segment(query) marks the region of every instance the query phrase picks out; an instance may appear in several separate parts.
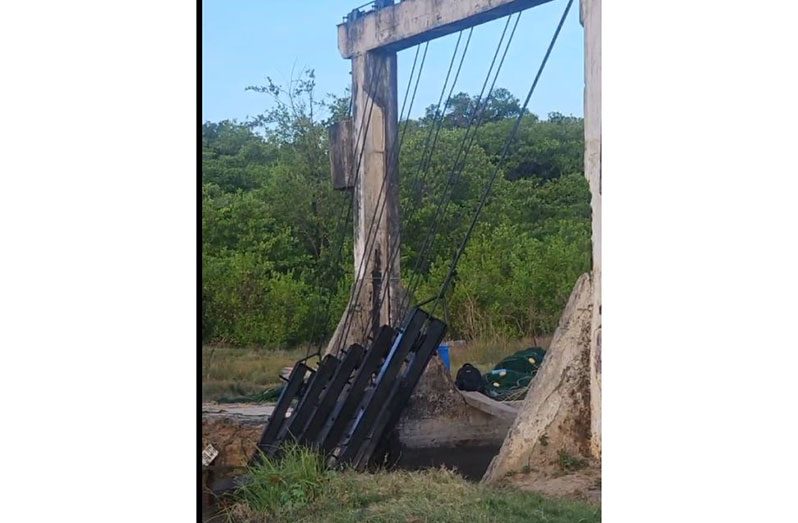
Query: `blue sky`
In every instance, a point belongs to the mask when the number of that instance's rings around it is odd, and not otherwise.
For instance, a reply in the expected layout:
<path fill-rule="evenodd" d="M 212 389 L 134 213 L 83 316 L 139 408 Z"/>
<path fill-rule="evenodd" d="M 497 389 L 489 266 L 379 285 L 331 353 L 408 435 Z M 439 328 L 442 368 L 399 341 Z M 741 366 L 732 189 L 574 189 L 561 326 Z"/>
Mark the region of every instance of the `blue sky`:
<path fill-rule="evenodd" d="M 338 53 L 336 26 L 350 10 L 365 2 L 361 0 L 203 0 L 202 41 L 202 121 L 241 120 L 260 113 L 271 106 L 269 96 L 243 90 L 249 85 L 264 85 L 266 75 L 281 83 L 287 83 L 293 71 L 295 75 L 305 68 L 315 69 L 318 92 L 342 94 L 349 83 L 350 64 Z M 578 2 L 574 2 L 554 50 L 530 104 L 530 111 L 542 116 L 553 110 L 569 115 L 583 116 L 583 35 L 579 20 Z M 522 100 L 525 96 L 565 6 L 565 0 L 555 1 L 524 11 L 496 86 L 507 88 Z M 460 79 L 455 90 L 476 94 L 480 90 L 505 22 L 501 19 L 477 27 L 474 32 Z M 424 108 L 437 102 L 456 40 L 457 34 L 431 41 L 412 113 L 413 117 L 423 114 Z M 406 85 L 416 49 L 408 49 L 398 54 L 400 104 Z"/>

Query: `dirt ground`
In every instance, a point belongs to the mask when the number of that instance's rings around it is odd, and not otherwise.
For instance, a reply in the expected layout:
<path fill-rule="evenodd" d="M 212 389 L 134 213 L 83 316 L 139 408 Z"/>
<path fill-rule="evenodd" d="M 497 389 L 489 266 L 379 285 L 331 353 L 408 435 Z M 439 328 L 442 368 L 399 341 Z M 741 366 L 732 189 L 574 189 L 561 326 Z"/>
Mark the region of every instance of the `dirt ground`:
<path fill-rule="evenodd" d="M 539 493 L 548 497 L 570 499 L 601 505 L 601 473 L 599 468 L 592 466 L 581 470 L 569 473 L 545 473 L 532 471 L 528 473 L 519 473 L 505 479 L 503 483 L 525 490 Z"/>
<path fill-rule="evenodd" d="M 219 451 L 219 455 L 213 462 L 216 477 L 223 477 L 234 472 L 238 468 L 245 466 L 253 454 L 269 414 L 273 409 L 273 405 L 223 404 L 205 403 L 202 407 L 202 444 L 203 448 L 210 444 Z"/>

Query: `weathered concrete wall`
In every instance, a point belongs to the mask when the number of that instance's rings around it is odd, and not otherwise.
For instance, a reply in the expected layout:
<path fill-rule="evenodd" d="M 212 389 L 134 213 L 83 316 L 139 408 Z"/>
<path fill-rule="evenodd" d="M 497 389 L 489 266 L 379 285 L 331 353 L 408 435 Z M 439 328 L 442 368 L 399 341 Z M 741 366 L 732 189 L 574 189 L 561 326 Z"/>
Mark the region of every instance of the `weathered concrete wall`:
<path fill-rule="evenodd" d="M 515 420 L 498 454 L 493 460 L 485 474 L 484 481 L 493 482 L 503 479 L 509 472 L 519 472 L 525 467 L 543 471 L 557 468 L 560 451 L 575 456 L 588 456 L 590 443 L 590 407 L 588 373 L 588 365 L 592 310 L 592 297 L 590 275 L 584 274 L 577 281 L 562 315 L 546 357 L 530 388 Z"/>
<path fill-rule="evenodd" d="M 499 445 L 503 441 L 513 420 L 502 416 L 491 415 L 468 404 L 466 400 L 455 387 L 448 373 L 441 362 L 437 357 L 433 357 L 412 395 L 409 403 L 403 413 L 397 426 L 400 441 L 405 446 L 411 448 L 425 448 L 446 446 Z"/>
<path fill-rule="evenodd" d="M 338 26 L 339 51 L 346 59 L 380 48 L 394 52 L 532 7 L 552 0 L 405 0 L 394 5 L 368 13 L 356 19 Z"/>
<path fill-rule="evenodd" d="M 581 0 L 581 17 L 585 33 L 585 90 L 584 94 L 585 132 L 585 148 L 584 161 L 585 175 L 589 182 L 591 192 L 593 267 L 593 313 L 591 333 L 590 358 L 591 412 L 591 452 L 595 458 L 601 458 L 601 311 L 601 274 L 601 195 L 602 189 L 601 174 L 601 0 Z"/>

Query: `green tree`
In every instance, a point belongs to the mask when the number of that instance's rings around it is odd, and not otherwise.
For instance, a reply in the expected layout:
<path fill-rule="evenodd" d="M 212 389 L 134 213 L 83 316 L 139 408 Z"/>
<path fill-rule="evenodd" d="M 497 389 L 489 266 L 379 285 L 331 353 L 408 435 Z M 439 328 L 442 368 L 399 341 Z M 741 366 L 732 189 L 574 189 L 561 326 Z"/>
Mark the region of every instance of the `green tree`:
<path fill-rule="evenodd" d="M 578 275 L 590 268 L 590 195 L 582 170 L 582 120 L 552 112 L 545 121 L 526 113 L 507 159 L 499 165 L 506 138 L 522 108 L 508 90 L 496 89 L 486 106 L 466 159 L 463 155 L 467 125 L 478 99 L 462 92 L 452 97 L 433 151 L 428 155 L 430 125 L 436 116 L 432 106 L 423 118 L 407 121 L 399 159 L 402 250 L 402 274 L 405 285 L 418 280 L 417 301 L 436 295 L 456 251 L 463 239 L 486 182 L 498 167 L 499 173 L 492 194 L 457 269 L 453 285 L 446 294 L 452 337 L 519 336 L 550 333 Z M 330 184 L 327 125 L 349 115 L 349 95 L 318 97 L 313 72 L 305 71 L 282 87 L 268 78 L 265 85 L 249 88 L 270 98 L 270 109 L 246 122 L 207 122 L 202 128 L 202 316 L 204 341 L 275 348 L 311 343 L 331 334 L 345 306 L 352 281 L 352 224 L 341 222 L 351 204 L 350 194 L 334 191 Z M 424 242 L 434 225 L 437 229 L 436 241 L 424 252 Z M 455 180 L 445 209 L 441 204 L 449 180 Z"/>

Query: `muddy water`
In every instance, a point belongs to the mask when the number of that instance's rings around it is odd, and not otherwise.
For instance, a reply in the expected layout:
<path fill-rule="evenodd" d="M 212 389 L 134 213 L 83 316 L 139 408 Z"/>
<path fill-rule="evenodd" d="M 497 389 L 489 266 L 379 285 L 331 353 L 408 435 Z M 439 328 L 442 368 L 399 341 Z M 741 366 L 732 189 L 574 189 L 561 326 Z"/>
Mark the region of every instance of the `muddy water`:
<path fill-rule="evenodd" d="M 467 479 L 471 481 L 479 481 L 489 465 L 492 458 L 498 454 L 501 445 L 481 445 L 476 446 L 441 447 L 416 449 L 403 448 L 396 467 L 407 470 L 418 470 L 428 468 L 437 468 L 444 466 L 450 469 L 454 469 Z"/>

